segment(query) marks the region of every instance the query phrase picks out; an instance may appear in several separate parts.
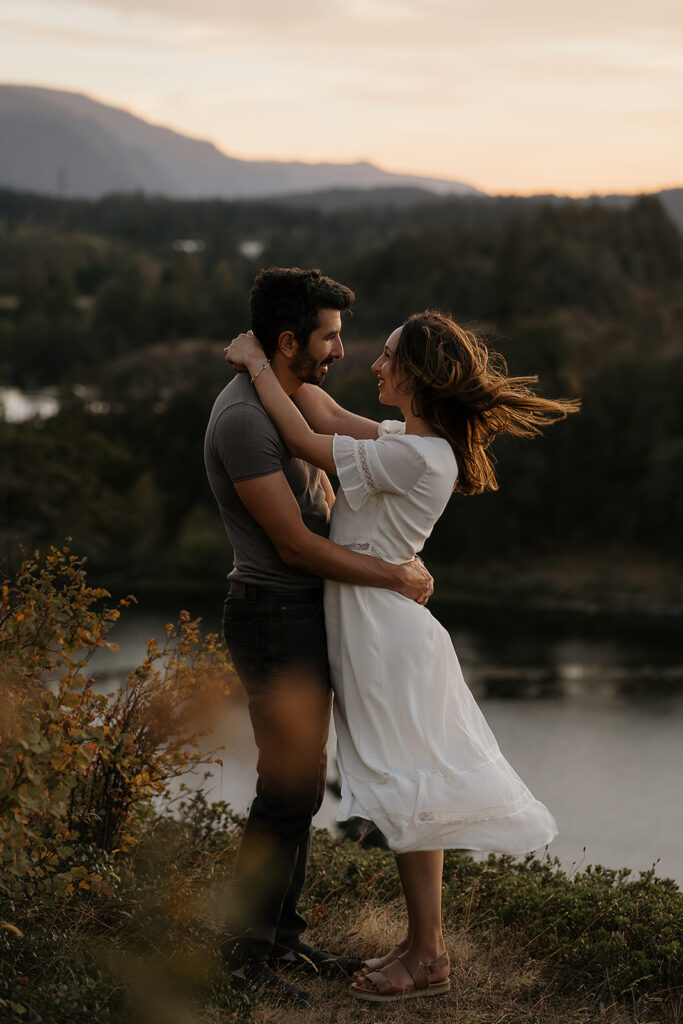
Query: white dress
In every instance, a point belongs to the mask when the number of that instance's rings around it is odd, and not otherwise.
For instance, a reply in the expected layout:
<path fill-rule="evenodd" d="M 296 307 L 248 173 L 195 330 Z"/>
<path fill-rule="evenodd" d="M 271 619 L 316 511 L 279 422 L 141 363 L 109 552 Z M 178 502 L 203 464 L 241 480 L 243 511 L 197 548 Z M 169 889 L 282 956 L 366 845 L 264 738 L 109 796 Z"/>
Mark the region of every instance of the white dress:
<path fill-rule="evenodd" d="M 494 736 L 465 683 L 449 634 L 426 608 L 392 591 L 327 581 L 325 585 L 325 607 L 342 791 L 338 820 L 356 816 L 371 820 L 381 829 L 394 853 L 451 848 L 519 854 L 542 848 L 557 834 L 556 823 L 547 808 L 537 800 L 501 754 Z M 451 448 L 445 439 L 404 434 L 405 423 L 384 421 L 378 440 L 358 440 L 336 434 L 333 451 L 340 487 L 333 511 L 330 538 L 338 544 L 397 563 L 405 562 L 420 550 L 451 496 L 458 468 Z"/>

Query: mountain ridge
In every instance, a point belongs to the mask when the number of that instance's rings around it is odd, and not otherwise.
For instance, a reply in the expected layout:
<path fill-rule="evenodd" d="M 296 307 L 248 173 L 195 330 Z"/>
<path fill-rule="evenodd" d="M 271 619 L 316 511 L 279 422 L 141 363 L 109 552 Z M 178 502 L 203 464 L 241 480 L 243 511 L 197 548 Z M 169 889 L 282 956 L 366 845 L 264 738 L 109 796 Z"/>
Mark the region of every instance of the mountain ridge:
<path fill-rule="evenodd" d="M 196 139 L 80 93 L 35 86 L 0 84 L 0 136 L 4 141 L 0 157 L 0 186 L 42 193 L 67 195 L 76 198 L 96 198 L 111 192 L 140 191 L 177 198 L 267 198 L 332 188 L 418 187 L 439 194 L 484 196 L 478 189 L 457 181 L 388 172 L 365 160 L 348 164 L 245 160 L 226 154 L 208 140 Z"/>

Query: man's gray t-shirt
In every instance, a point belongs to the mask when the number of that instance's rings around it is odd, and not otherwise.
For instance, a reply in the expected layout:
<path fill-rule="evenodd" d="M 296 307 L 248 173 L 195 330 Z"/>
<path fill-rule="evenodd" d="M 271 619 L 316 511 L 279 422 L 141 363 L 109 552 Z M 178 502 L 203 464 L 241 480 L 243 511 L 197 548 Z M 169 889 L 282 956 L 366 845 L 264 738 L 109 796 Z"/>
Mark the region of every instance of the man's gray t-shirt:
<path fill-rule="evenodd" d="M 300 507 L 304 524 L 314 533 L 326 537 L 329 531 L 329 512 L 319 470 L 303 460 L 292 457 L 263 407 L 247 374 L 239 372 L 223 390 L 215 401 L 206 433 L 204 454 L 207 474 L 234 552 L 234 564 L 228 579 L 286 589 L 302 589 L 323 583 L 320 579 L 283 562 L 267 534 L 246 509 L 237 494 L 234 483 L 283 471 Z"/>

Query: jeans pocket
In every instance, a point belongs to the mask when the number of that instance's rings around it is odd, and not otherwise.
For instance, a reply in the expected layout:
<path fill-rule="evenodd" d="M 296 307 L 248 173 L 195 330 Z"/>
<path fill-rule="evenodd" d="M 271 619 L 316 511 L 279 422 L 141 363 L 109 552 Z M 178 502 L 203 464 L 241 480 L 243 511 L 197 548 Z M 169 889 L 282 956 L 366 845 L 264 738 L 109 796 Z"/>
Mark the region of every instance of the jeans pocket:
<path fill-rule="evenodd" d="M 243 605 L 235 607 L 226 603 L 222 621 L 224 638 L 228 648 L 238 647 L 252 649 L 258 649 L 262 641 L 263 627 L 263 617 L 255 613 L 254 609 Z"/>
<path fill-rule="evenodd" d="M 305 628 L 309 626 L 319 628 L 324 622 L 324 608 L 322 601 L 314 603 L 290 602 L 285 600 L 278 605 L 272 620 L 275 625 L 287 629 Z"/>
<path fill-rule="evenodd" d="M 282 666 L 301 664 L 318 665 L 322 670 L 327 671 L 327 648 L 324 609 L 321 603 L 314 605 L 299 603 L 285 604 L 284 601 L 268 624 L 268 649 Z"/>

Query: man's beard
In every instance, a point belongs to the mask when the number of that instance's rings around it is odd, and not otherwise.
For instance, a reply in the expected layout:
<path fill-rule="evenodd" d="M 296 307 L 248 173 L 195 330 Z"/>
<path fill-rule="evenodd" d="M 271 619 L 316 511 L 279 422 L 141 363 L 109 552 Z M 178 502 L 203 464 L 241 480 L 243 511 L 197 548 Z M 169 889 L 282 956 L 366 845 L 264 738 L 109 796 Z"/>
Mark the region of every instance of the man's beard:
<path fill-rule="evenodd" d="M 290 368 L 293 374 L 303 383 L 321 385 L 325 379 L 326 373 L 322 370 L 321 366 L 327 366 L 331 365 L 332 360 L 328 360 L 321 363 L 313 359 L 307 349 L 298 351 L 292 362 Z"/>

